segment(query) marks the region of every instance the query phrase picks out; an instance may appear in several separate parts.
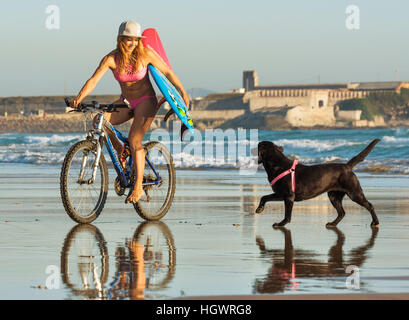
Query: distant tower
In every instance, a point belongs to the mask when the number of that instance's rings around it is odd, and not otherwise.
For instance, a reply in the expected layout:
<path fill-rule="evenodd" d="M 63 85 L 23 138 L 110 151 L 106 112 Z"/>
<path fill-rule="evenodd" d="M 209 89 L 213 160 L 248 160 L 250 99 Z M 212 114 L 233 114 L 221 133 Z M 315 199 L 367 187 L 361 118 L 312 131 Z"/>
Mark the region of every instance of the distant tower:
<path fill-rule="evenodd" d="M 258 79 L 257 72 L 254 70 L 251 70 L 247 71 L 243 71 L 243 87 L 245 90 L 246 91 L 254 90 L 258 85 Z"/>
<path fill-rule="evenodd" d="M 397 68 L 395 68 L 394 71 L 394 81 L 399 81 L 399 73 Z"/>

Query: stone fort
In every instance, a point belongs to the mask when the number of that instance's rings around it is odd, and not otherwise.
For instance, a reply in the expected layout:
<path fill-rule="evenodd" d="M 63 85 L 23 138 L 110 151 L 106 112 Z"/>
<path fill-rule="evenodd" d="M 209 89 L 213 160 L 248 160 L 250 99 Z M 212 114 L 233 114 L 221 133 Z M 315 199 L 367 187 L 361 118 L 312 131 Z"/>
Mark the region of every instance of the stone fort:
<path fill-rule="evenodd" d="M 252 113 L 262 111 L 285 110 L 285 120 L 294 126 L 300 126 L 333 125 L 335 121 L 341 119 L 351 121 L 360 121 L 361 110 L 349 111 L 340 111 L 337 107 L 340 102 L 344 100 L 356 98 L 362 98 L 373 92 L 400 92 L 401 88 L 409 88 L 409 82 L 396 81 L 384 82 L 368 82 L 308 84 L 267 85 L 259 85 L 258 80 L 257 72 L 253 70 L 248 70 L 243 72 L 243 88 L 224 94 L 212 94 L 204 98 L 195 99 L 193 106 L 193 113 L 202 113 L 198 111 L 225 110 L 248 112 Z"/>

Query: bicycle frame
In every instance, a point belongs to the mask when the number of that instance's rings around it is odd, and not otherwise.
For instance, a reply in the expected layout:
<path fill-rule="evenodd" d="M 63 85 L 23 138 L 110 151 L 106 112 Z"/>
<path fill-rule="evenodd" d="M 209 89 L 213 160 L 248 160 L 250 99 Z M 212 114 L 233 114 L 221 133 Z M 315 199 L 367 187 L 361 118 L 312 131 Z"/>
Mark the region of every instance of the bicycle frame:
<path fill-rule="evenodd" d="M 80 103 L 71 112 L 94 113 L 93 126 L 85 137 L 71 146 L 64 158 L 60 176 L 60 192 L 65 211 L 71 219 L 80 224 L 92 223 L 101 213 L 107 200 L 109 192 L 109 175 L 113 169 L 109 167 L 109 156 L 116 173 L 113 185 L 116 195 L 121 196 L 128 195 L 124 203 L 131 203 L 136 212 L 142 219 L 156 221 L 164 217 L 169 210 L 174 198 L 176 183 L 176 169 L 171 154 L 164 144 L 157 141 L 145 141 L 142 148 L 135 159 L 134 141 L 123 135 L 107 121 L 110 113 L 123 109 L 124 113 L 129 112 L 129 107 L 125 104 L 99 104 L 96 100 L 91 103 Z M 134 202 L 132 196 L 136 194 L 136 188 L 140 189 L 142 184 L 144 196 Z M 71 106 L 72 102 L 65 98 L 66 105 Z M 129 147 L 132 147 L 132 151 L 129 155 Z M 108 151 L 104 150 L 104 144 Z"/>
<path fill-rule="evenodd" d="M 131 187 L 131 171 L 124 172 L 115 154 L 110 138 L 106 131 L 105 126 L 115 135 L 115 137 L 129 147 L 128 140 L 115 128 L 108 121 L 104 121 L 103 113 L 98 113 L 96 120 L 95 127 L 94 125 L 95 131 L 91 130 L 90 134 L 92 137 L 94 132 L 99 135 L 97 147 L 97 151 L 95 161 L 93 167 L 92 177 L 88 183 L 92 183 L 95 180 L 99 161 L 102 150 L 102 145 L 105 143 L 106 148 L 119 178 L 122 186 L 125 187 Z M 145 159 L 148 164 L 153 171 L 156 177 L 155 181 L 142 183 L 143 186 L 156 185 L 160 183 L 162 179 L 155 169 L 147 156 L 145 154 Z M 132 154 L 129 158 L 129 167 L 132 168 L 133 163 Z M 80 172 L 80 177 L 82 174 Z"/>

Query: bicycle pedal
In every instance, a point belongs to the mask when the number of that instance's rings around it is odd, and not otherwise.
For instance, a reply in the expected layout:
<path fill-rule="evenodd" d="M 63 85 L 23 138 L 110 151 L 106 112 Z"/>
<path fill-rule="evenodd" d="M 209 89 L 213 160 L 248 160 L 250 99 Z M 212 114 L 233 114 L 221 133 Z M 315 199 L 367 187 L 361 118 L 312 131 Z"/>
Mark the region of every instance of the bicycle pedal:
<path fill-rule="evenodd" d="M 119 177 L 116 177 L 114 184 L 114 189 L 117 195 L 120 196 L 124 195 L 125 193 L 126 188 L 122 187 L 121 184 Z"/>

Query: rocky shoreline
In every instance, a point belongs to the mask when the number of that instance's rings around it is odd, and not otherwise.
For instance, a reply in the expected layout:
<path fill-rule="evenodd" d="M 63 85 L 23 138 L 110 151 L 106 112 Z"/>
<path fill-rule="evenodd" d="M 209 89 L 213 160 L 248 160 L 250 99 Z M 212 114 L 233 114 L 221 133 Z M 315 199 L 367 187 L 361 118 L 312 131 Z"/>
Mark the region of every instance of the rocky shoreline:
<path fill-rule="evenodd" d="M 44 117 L 32 116 L 6 117 L 0 117 L 0 133 L 59 133 L 82 132 L 88 131 L 91 127 L 92 118 L 88 115 L 78 114 L 49 114 Z M 126 123 L 118 127 L 125 130 L 130 128 L 130 123 Z"/>
<path fill-rule="evenodd" d="M 48 114 L 44 117 L 32 116 L 0 117 L 0 133 L 60 133 L 83 132 L 87 131 L 91 128 L 92 116 L 89 114 L 85 115 L 81 114 Z M 358 127 L 342 123 L 337 123 L 333 126 L 295 127 L 290 125 L 282 119 L 276 117 L 257 115 L 254 114 L 250 115 L 242 116 L 226 121 L 217 121 L 211 122 L 194 119 L 195 123 L 195 128 L 199 130 L 204 130 L 208 128 L 218 128 L 222 129 L 235 128 L 241 128 L 267 130 L 307 130 L 350 129 L 367 129 L 374 128 L 373 126 L 367 127 L 362 126 Z M 375 126 L 379 128 L 409 127 L 409 121 L 391 121 L 382 126 Z M 131 120 L 117 127 L 120 130 L 126 131 L 130 130 Z M 157 128 L 157 124 L 152 123 L 151 129 Z"/>

